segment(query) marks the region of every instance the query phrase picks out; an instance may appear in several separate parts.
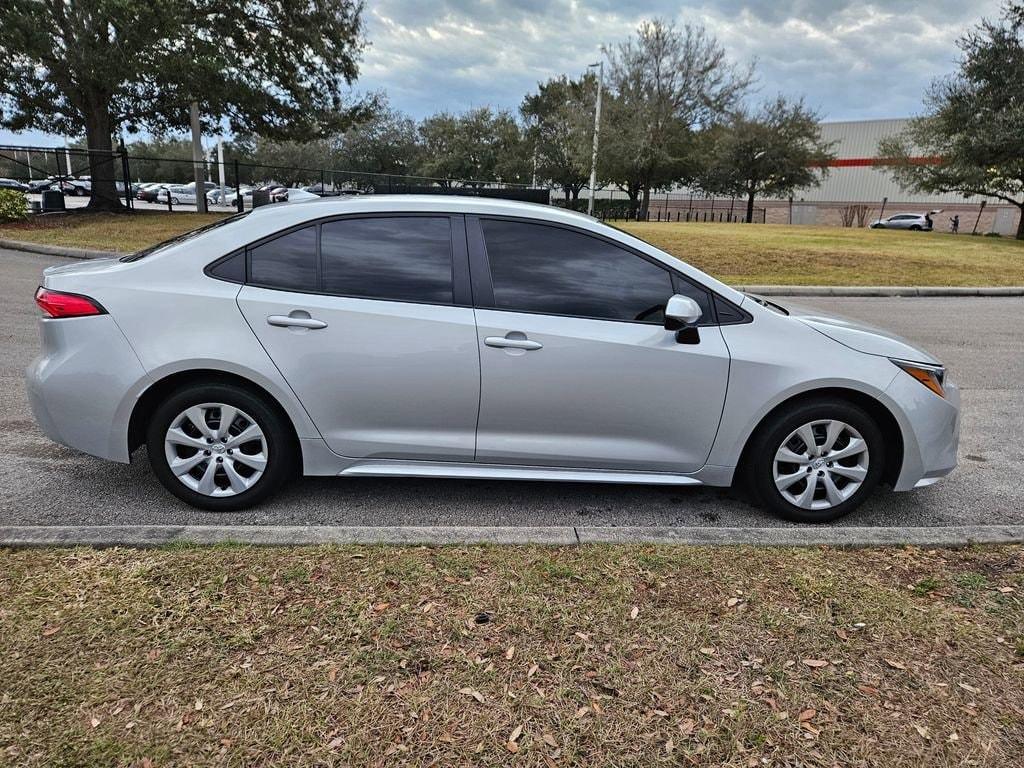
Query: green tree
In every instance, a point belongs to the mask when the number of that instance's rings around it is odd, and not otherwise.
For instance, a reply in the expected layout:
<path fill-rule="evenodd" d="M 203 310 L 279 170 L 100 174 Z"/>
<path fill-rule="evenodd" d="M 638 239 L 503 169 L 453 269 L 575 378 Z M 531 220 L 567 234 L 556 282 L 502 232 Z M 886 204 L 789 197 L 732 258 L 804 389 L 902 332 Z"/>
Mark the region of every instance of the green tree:
<path fill-rule="evenodd" d="M 790 101 L 781 95 L 754 111 L 742 109 L 735 110 L 726 123 L 708 130 L 706 159 L 695 176 L 699 187 L 709 192 L 740 196 L 746 199 L 746 222 L 752 222 L 755 197 L 785 197 L 797 189 L 818 186 L 835 156 L 831 151 L 833 144 L 822 140 L 819 115 L 805 106 L 803 100 Z"/>
<path fill-rule="evenodd" d="M 382 106 L 373 117 L 352 127 L 334 139 L 333 164 L 336 168 L 366 173 L 408 175 L 414 172 L 420 160 L 419 138 L 415 121 L 399 111 L 388 106 L 382 97 Z"/>
<path fill-rule="evenodd" d="M 1021 214 L 1015 238 L 1024 240 L 1024 68 L 1024 3 L 1010 3 L 1005 6 L 1002 19 L 997 22 L 985 21 L 965 35 L 958 44 L 962 53 L 958 72 L 933 83 L 926 101 L 927 114 L 913 120 L 902 133 L 880 142 L 879 155 L 886 160 L 896 181 L 907 190 L 928 193 L 957 193 L 995 198 L 1016 206 Z"/>
<path fill-rule="evenodd" d="M 529 179 L 530 167 L 529 148 L 513 115 L 507 111 L 495 111 L 487 106 L 458 115 L 440 113 L 425 119 L 419 126 L 422 154 L 419 174 L 440 179 L 443 186 L 450 186 L 453 181 L 477 183 L 495 181 L 522 183 Z"/>
<path fill-rule="evenodd" d="M 730 63 L 722 45 L 700 25 L 687 25 L 681 30 L 662 20 L 642 22 L 633 38 L 608 51 L 610 97 L 607 122 L 602 131 L 601 174 L 625 190 L 634 201 L 640 196 L 640 214 L 646 214 L 652 189 L 665 189 L 687 175 L 694 160 L 695 132 L 735 108 L 753 80 L 752 69 L 741 69 Z"/>
<path fill-rule="evenodd" d="M 526 95 L 519 110 L 526 124 L 526 136 L 533 153 L 537 175 L 562 189 L 566 202 L 577 200 L 580 192 L 588 183 L 590 170 L 594 104 L 596 97 L 596 78 L 591 72 L 576 81 L 564 75 L 539 84 L 537 92 Z"/>
<path fill-rule="evenodd" d="M 367 103 L 343 104 L 342 87 L 355 81 L 362 41 L 361 0 L 254 0 L 245 3 L 201 0 L 4 0 L 0 7 L 0 125 L 15 131 L 31 128 L 75 136 L 84 134 L 91 151 L 92 208 L 120 210 L 114 183 L 114 164 L 103 155 L 112 149 L 112 135 L 124 130 L 132 134 L 144 128 L 157 133 L 188 127 L 190 102 L 199 101 L 204 125 L 279 138 L 316 136 L 341 130 L 366 111 Z"/>

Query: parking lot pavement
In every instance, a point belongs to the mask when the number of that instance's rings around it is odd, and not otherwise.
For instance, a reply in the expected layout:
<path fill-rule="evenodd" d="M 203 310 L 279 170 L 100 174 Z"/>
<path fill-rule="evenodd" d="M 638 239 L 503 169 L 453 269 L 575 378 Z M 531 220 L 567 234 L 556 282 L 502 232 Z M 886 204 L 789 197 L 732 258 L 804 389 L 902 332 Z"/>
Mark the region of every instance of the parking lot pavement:
<path fill-rule="evenodd" d="M 52 443 L 35 427 L 24 392 L 23 370 L 37 351 L 37 310 L 32 299 L 42 268 L 66 259 L 0 250 L 0 304 L 5 310 L 0 339 L 0 526 L 43 525 L 174 525 L 495 526 L 639 526 L 689 528 L 789 527 L 719 489 L 476 481 L 305 478 L 291 485 L 276 500 L 249 513 L 213 514 L 191 509 L 164 492 L 151 473 L 143 452 L 135 455 L 131 466 L 105 462 Z M 962 389 L 964 409 L 960 468 L 937 485 L 909 493 L 880 492 L 839 526 L 945 527 L 1024 524 L 1024 301 L 1018 298 L 857 298 L 801 299 L 801 303 L 885 326 L 924 346 L 945 362 Z"/>

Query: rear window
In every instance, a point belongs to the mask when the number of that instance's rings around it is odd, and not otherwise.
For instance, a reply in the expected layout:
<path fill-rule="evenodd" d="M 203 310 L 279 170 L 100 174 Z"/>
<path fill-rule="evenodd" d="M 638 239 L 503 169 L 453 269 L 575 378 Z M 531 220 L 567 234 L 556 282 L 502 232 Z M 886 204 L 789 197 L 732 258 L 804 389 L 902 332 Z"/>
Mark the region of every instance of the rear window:
<path fill-rule="evenodd" d="M 171 246 L 176 245 L 223 226 L 238 221 L 251 213 L 249 211 L 229 216 L 196 229 L 176 236 L 134 253 L 121 258 L 121 262 L 133 262 L 163 250 Z"/>

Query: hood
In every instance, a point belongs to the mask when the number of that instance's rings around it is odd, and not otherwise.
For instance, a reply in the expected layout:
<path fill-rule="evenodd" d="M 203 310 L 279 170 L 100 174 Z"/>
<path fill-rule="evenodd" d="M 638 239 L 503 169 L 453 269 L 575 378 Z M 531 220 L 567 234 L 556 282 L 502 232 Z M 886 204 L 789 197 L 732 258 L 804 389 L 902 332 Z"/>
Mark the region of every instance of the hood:
<path fill-rule="evenodd" d="M 815 309 L 790 305 L 786 307 L 793 318 L 818 331 L 824 335 L 846 346 L 863 353 L 935 365 L 939 365 L 940 361 L 902 337 L 879 328 L 855 320 L 832 315 L 826 315 Z"/>

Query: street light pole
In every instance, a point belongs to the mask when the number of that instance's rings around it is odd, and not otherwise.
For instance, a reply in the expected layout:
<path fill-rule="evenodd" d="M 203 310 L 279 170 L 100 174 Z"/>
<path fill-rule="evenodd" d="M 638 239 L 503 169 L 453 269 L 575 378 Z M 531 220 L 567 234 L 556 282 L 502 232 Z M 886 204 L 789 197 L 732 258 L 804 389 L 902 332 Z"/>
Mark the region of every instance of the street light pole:
<path fill-rule="evenodd" d="M 596 102 L 592 151 L 592 160 L 589 184 L 589 189 L 588 215 L 593 215 L 596 183 L 596 166 L 598 154 L 599 142 L 599 133 L 602 97 L 603 75 L 603 60 L 595 64 L 588 65 L 588 69 L 597 66 L 599 70 L 598 78 Z"/>

